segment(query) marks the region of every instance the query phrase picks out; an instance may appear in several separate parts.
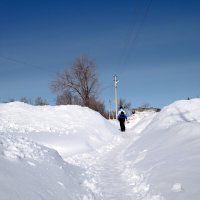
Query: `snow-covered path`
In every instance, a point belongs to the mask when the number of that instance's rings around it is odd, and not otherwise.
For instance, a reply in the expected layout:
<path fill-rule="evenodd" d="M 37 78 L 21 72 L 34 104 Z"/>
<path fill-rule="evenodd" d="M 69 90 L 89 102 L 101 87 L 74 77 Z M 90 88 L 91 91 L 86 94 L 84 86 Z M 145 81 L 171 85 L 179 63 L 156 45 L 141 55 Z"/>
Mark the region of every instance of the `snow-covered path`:
<path fill-rule="evenodd" d="M 114 147 L 111 151 L 106 154 L 108 155 L 103 156 L 102 159 L 95 167 L 96 174 L 99 174 L 99 186 L 102 193 L 102 199 L 107 200 L 122 200 L 120 199 L 128 200 L 133 199 L 133 192 L 131 187 L 129 183 L 122 177 L 124 166 L 124 160 L 122 154 L 122 150 L 126 149 L 127 147 L 128 139 L 126 138 L 121 144 L 116 147 Z"/>
<path fill-rule="evenodd" d="M 134 138 L 132 135 L 126 132 L 116 138 L 116 141 L 112 142 L 114 143 L 99 150 L 92 154 L 84 154 L 80 156 L 76 156 L 70 159 L 65 159 L 69 162 L 73 164 L 78 164 L 86 169 L 86 176 L 89 177 L 84 183 L 86 187 L 88 187 L 96 196 L 92 199 L 99 200 L 131 200 L 135 199 L 135 194 L 133 191 L 133 187 L 123 174 L 125 168 L 127 163 L 125 161 L 123 152 L 124 153 L 132 142 L 133 142 Z"/>

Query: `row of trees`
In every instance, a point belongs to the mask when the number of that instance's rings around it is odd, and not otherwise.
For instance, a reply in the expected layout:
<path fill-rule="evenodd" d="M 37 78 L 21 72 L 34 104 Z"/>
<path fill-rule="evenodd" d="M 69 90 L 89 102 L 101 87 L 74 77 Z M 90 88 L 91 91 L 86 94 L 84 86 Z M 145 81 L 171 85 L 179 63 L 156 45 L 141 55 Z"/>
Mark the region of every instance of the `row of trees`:
<path fill-rule="evenodd" d="M 26 97 L 22 97 L 22 98 L 18 100 L 14 99 L 8 99 L 10 100 L 3 102 L 6 103 L 17 101 L 23 102 L 28 104 L 33 105 L 40 106 L 49 105 L 47 101 L 41 97 L 39 96 L 37 97 L 36 98 L 34 102 L 33 102 L 27 98 Z"/>

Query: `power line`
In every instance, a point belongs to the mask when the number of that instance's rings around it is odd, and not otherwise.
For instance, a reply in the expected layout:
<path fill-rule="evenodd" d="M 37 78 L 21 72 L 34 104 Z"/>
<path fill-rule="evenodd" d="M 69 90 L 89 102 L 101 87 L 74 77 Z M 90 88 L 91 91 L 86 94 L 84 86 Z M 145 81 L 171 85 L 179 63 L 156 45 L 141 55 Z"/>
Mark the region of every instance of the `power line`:
<path fill-rule="evenodd" d="M 0 59 L 1 58 L 8 61 L 18 64 L 24 65 L 29 67 L 30 70 L 30 68 L 34 69 L 43 70 L 44 71 L 45 70 L 46 71 L 45 67 L 44 67 L 37 65 L 26 62 L 27 61 L 17 59 L 10 57 L 2 55 L 0 55 Z M 51 72 L 53 72 L 52 70 Z"/>
<path fill-rule="evenodd" d="M 152 3 L 152 0 L 148 0 L 150 1 L 148 2 L 143 16 L 141 21 L 137 27 L 137 29 L 134 35 L 134 29 L 135 23 L 134 26 L 132 28 L 131 32 L 132 32 L 130 37 L 129 38 L 129 43 L 127 43 L 127 47 L 124 51 L 124 58 L 122 59 L 122 63 L 123 69 L 124 71 L 124 66 L 125 66 L 131 54 L 131 47 L 132 49 L 137 40 L 138 39 L 147 17 L 149 11 Z"/>
<path fill-rule="evenodd" d="M 103 91 L 107 90 L 113 87 L 113 84 L 106 84 L 108 85 L 104 85 L 101 89 Z"/>
<path fill-rule="evenodd" d="M 123 61 L 126 54 L 128 50 L 129 44 L 130 46 L 130 41 L 134 32 L 134 30 L 136 27 L 136 21 L 137 21 L 136 19 L 139 14 L 139 12 L 140 8 L 135 8 L 136 6 L 134 8 L 134 3 L 132 6 L 132 10 L 131 12 L 132 14 L 130 18 L 131 23 L 129 23 L 129 28 L 127 33 L 127 37 L 125 37 L 122 47 L 121 60 L 120 58 L 121 63 L 120 63 L 122 66 L 122 61 Z"/>

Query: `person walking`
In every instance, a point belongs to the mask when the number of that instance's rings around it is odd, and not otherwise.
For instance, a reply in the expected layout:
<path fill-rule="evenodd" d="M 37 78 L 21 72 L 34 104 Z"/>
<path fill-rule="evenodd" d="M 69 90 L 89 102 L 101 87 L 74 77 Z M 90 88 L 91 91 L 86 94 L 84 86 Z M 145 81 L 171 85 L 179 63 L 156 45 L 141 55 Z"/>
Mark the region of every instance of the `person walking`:
<path fill-rule="evenodd" d="M 120 127 L 122 132 L 125 132 L 125 120 L 127 120 L 126 112 L 124 110 L 122 106 L 120 106 L 120 109 L 118 113 L 118 119 L 120 123 Z"/>

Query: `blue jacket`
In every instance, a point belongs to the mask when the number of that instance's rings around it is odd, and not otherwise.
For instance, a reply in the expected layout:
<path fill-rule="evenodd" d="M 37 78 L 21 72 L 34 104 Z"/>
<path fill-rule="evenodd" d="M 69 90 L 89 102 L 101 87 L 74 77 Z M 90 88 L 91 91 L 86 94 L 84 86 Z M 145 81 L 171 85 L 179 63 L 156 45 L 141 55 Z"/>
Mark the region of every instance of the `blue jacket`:
<path fill-rule="evenodd" d="M 123 109 L 120 109 L 119 113 L 118 111 L 118 120 L 123 119 L 127 119 L 127 117 L 125 111 Z"/>

